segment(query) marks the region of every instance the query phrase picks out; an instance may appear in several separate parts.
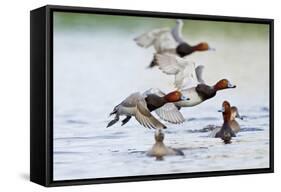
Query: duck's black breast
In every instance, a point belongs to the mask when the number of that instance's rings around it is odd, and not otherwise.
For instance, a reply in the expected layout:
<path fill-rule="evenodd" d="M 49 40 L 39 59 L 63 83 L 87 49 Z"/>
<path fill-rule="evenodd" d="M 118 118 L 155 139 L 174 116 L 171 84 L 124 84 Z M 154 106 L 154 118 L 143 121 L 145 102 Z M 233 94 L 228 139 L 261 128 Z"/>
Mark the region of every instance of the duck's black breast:
<path fill-rule="evenodd" d="M 145 99 L 147 104 L 147 109 L 148 107 L 149 111 L 153 111 L 161 107 L 166 103 L 164 99 L 164 98 L 158 96 L 154 94 L 152 94 L 148 95 Z"/>
<path fill-rule="evenodd" d="M 176 48 L 176 53 L 181 57 L 183 57 L 190 54 L 194 52 L 193 47 L 186 43 L 180 43 Z"/>
<path fill-rule="evenodd" d="M 212 87 L 205 84 L 198 84 L 196 87 L 196 91 L 200 97 L 203 101 L 211 98 L 215 96 L 216 94 L 216 90 Z"/>

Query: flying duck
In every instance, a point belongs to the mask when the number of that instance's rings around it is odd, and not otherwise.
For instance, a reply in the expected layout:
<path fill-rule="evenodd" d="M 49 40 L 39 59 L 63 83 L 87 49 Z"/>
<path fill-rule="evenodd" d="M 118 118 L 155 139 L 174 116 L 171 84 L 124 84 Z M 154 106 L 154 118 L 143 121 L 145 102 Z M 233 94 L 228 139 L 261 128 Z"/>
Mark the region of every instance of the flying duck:
<path fill-rule="evenodd" d="M 163 96 L 159 96 L 155 94 L 150 94 L 149 92 L 145 92 L 142 94 L 138 92 L 134 93 L 129 96 L 119 104 L 115 106 L 113 110 L 110 114 L 110 116 L 115 114 L 115 118 L 108 123 L 107 128 L 119 121 L 119 116 L 126 116 L 124 120 L 122 120 L 122 125 L 126 124 L 130 120 L 133 115 L 137 121 L 143 126 L 149 128 L 165 128 L 167 127 L 163 124 L 151 114 L 151 112 L 168 103 L 171 103 L 186 100 L 190 99 L 185 95 L 185 96 L 179 91 L 173 91 Z M 180 112 L 177 113 L 180 114 Z"/>
<path fill-rule="evenodd" d="M 194 52 L 199 51 L 216 50 L 210 47 L 209 47 L 208 43 L 204 42 L 202 42 L 196 45 L 192 46 L 187 43 L 182 37 L 182 33 L 183 21 L 177 18 L 176 22 L 176 26 L 172 29 L 168 28 L 155 29 L 151 31 L 145 33 L 133 39 L 139 47 L 147 48 L 153 46 L 156 52 L 156 54 L 170 53 L 175 54 L 181 57 L 187 56 L 188 55 Z M 149 66 L 151 68 L 157 65 L 153 57 L 153 59 Z"/>
<path fill-rule="evenodd" d="M 202 77 L 203 70 L 204 66 L 200 65 L 196 67 L 194 62 L 187 61 L 185 58 L 181 58 L 174 55 L 168 54 L 161 55 L 157 53 L 156 57 L 156 61 L 159 65 L 159 69 L 165 73 L 171 75 L 175 75 L 175 79 L 174 83 L 176 88 L 181 91 L 182 95 L 188 95 L 189 100 L 181 101 L 176 102 L 168 105 L 164 105 L 163 107 L 157 109 L 156 112 L 160 117 L 160 118 L 164 120 L 169 121 L 165 116 L 160 114 L 167 114 L 171 105 L 175 105 L 178 111 L 183 107 L 191 107 L 199 104 L 205 101 L 214 97 L 218 91 L 231 88 L 235 88 L 236 86 L 231 84 L 229 80 L 225 79 L 219 80 L 215 85 L 211 86 L 206 84 Z"/>

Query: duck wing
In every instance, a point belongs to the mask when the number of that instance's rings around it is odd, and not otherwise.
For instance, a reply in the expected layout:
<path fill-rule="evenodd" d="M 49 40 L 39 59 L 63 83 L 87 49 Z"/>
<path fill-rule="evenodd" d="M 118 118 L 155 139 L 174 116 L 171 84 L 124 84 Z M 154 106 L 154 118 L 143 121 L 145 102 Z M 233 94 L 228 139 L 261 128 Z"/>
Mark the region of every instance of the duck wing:
<path fill-rule="evenodd" d="M 195 69 L 197 79 L 199 83 L 204 84 L 205 84 L 205 82 L 202 77 L 203 76 L 202 73 L 203 75 L 204 66 L 202 65 L 198 65 Z"/>
<path fill-rule="evenodd" d="M 145 98 L 146 96 L 138 92 L 137 92 L 130 95 L 124 100 L 120 103 L 120 106 L 127 108 L 131 108 L 132 114 L 136 119 L 139 123 L 145 127 L 150 128 L 165 128 L 167 127 L 163 124 L 153 116 L 147 107 L 147 102 L 146 104 Z"/>
<path fill-rule="evenodd" d="M 185 42 L 183 38 L 182 33 L 183 22 L 181 19 L 182 24 L 180 27 L 180 24 L 177 24 L 171 31 L 171 33 L 176 42 L 180 43 L 184 43 Z"/>
<path fill-rule="evenodd" d="M 195 70 L 195 63 L 184 58 L 181 58 L 175 55 L 169 54 L 156 54 L 155 59 L 155 60 L 158 65 L 160 70 L 165 73 L 169 75 L 175 75 L 175 80 L 174 84 L 176 88 L 181 89 L 188 87 L 191 87 L 198 84 L 197 76 Z"/>
<path fill-rule="evenodd" d="M 190 66 L 187 66 L 183 72 L 178 74 L 175 78 L 175 86 L 179 89 L 187 89 L 192 87 L 196 87 L 199 84 L 205 84 L 205 82 L 202 77 L 204 67 L 203 65 L 199 65 L 196 67 L 195 68 L 195 63 L 193 66 L 189 65 Z"/>
<path fill-rule="evenodd" d="M 162 97 L 166 95 L 164 92 L 157 88 L 151 88 L 149 89 L 142 94 L 145 96 L 146 96 L 150 94 L 154 94 L 159 96 Z"/>
<path fill-rule="evenodd" d="M 134 40 L 138 46 L 145 48 L 146 48 L 150 47 L 161 34 L 164 33 L 170 32 L 171 31 L 167 28 L 162 28 L 160 29 L 155 29 L 151 31 L 144 33 L 139 36 L 135 38 L 134 39 Z"/>
<path fill-rule="evenodd" d="M 139 99 L 143 97 L 141 94 L 142 93 L 136 92 L 134 93 L 133 93 L 123 100 L 120 104 L 121 106 L 126 107 L 136 107 L 137 103 L 138 103 Z"/>
<path fill-rule="evenodd" d="M 176 106 L 172 103 L 168 103 L 163 106 L 155 110 L 156 114 L 163 120 L 168 122 L 176 124 L 183 123 L 185 120 L 183 116 Z M 155 94 L 161 97 L 162 97 L 166 95 L 164 92 L 157 88 L 151 88 L 143 93 L 143 95 L 147 96 L 149 94 Z"/>
<path fill-rule="evenodd" d="M 171 30 L 167 31 L 166 31 L 159 34 L 155 40 L 153 44 L 154 47 L 157 53 L 167 53 L 176 54 L 176 48 L 178 44 L 171 34 Z"/>
<path fill-rule="evenodd" d="M 155 110 L 156 114 L 163 120 L 171 123 L 178 124 L 182 123 L 186 120 L 185 119 L 182 114 L 178 109 L 175 104 L 171 103 L 168 103 L 163 106 Z"/>
<path fill-rule="evenodd" d="M 147 106 L 145 99 L 143 96 L 141 96 L 138 101 L 136 107 L 136 112 L 135 117 L 138 122 L 145 127 L 150 128 L 166 128 L 166 126 L 160 122 L 160 121 L 155 118 L 148 109 Z"/>

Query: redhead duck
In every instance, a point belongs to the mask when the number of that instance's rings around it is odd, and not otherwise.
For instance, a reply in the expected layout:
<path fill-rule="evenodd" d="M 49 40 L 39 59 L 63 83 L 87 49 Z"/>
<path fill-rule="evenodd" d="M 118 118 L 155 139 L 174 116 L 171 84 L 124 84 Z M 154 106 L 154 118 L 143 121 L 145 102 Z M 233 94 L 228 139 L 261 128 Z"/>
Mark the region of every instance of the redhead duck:
<path fill-rule="evenodd" d="M 123 101 L 118 105 L 114 107 L 113 111 L 110 114 L 110 116 L 115 114 L 115 118 L 111 121 L 108 123 L 107 127 L 109 127 L 119 121 L 119 116 L 126 116 L 126 118 L 122 121 L 122 125 L 126 124 L 131 118 L 133 115 L 139 123 L 145 127 L 152 128 L 165 128 L 167 127 L 163 124 L 152 115 L 151 112 L 160 107 L 161 107 L 167 103 L 170 103 L 189 99 L 188 97 L 183 95 L 180 91 L 174 91 L 170 93 L 163 96 L 162 97 L 155 94 L 147 94 L 146 92 L 142 94 L 138 92 L 134 93 L 129 96 Z"/>
<path fill-rule="evenodd" d="M 176 25 L 172 30 L 172 35 L 178 44 L 176 48 L 176 54 L 180 56 L 180 57 L 184 57 L 193 53 L 193 52 L 200 51 L 215 50 L 215 49 L 210 47 L 208 43 L 204 42 L 202 42 L 196 45 L 190 45 L 183 39 L 182 34 L 183 21 L 181 20 L 176 20 Z"/>
<path fill-rule="evenodd" d="M 149 48 L 147 47 L 153 46 L 156 52 L 156 53 L 160 54 L 167 53 L 177 54 L 178 56 L 183 57 L 197 51 L 201 51 L 214 50 L 214 49 L 209 47 L 208 43 L 204 42 L 202 42 L 196 45 L 192 46 L 185 42 L 182 37 L 182 33 L 183 21 L 179 19 L 175 21 L 177 22 L 175 27 L 171 29 L 167 28 L 155 29 L 151 31 L 145 33 L 135 38 L 134 39 L 137 45 L 144 48 Z M 148 66 L 151 68 L 157 65 L 153 58 L 152 63 Z"/>
<path fill-rule="evenodd" d="M 155 132 L 155 144 L 153 146 L 147 153 L 148 156 L 156 157 L 156 160 L 163 160 L 163 157 L 166 156 L 170 156 L 179 155 L 183 156 L 184 154 L 181 150 L 175 149 L 165 146 L 165 144 L 163 142 L 164 138 L 164 134 L 161 129 L 157 129 Z"/>
<path fill-rule="evenodd" d="M 180 58 L 174 55 L 162 55 L 158 54 L 156 62 L 159 64 L 159 68 L 166 74 L 175 75 L 175 86 L 181 91 L 183 95 L 188 95 L 189 100 L 181 101 L 176 102 L 170 105 L 175 105 L 179 111 L 182 107 L 191 107 L 199 104 L 209 99 L 214 97 L 218 91 L 231 88 L 235 88 L 236 86 L 231 84 L 229 80 L 223 79 L 219 80 L 216 84 L 212 86 L 205 84 L 205 83 L 202 77 L 203 70 L 204 66 L 200 65 L 195 68 L 195 64 L 185 60 L 187 59 Z M 169 113 L 169 105 L 164 105 L 163 107 L 157 109 L 156 112 L 160 117 L 162 119 L 168 121 L 165 116 L 160 115 Z"/>
<path fill-rule="evenodd" d="M 166 111 L 162 110 L 158 110 L 162 108 L 162 107 L 159 108 L 155 110 L 156 114 L 162 119 L 168 122 L 175 124 L 179 124 L 184 122 L 185 120 L 185 119 L 181 113 L 178 109 L 176 105 L 172 103 L 166 103 L 165 106 Z M 160 97 L 164 97 L 165 95 L 166 94 L 159 89 L 151 88 L 144 93 L 147 94 L 154 94 Z"/>
<path fill-rule="evenodd" d="M 239 132 L 240 130 L 240 126 L 238 122 L 237 123 L 236 118 L 238 118 L 242 120 L 245 119 L 241 116 L 240 115 L 238 111 L 238 108 L 235 106 L 231 106 L 231 115 L 229 123 L 229 125 L 232 130 L 235 134 Z M 211 125 L 209 125 L 204 128 L 205 129 L 211 131 L 212 131 L 210 135 L 210 137 L 215 137 L 216 134 L 221 130 L 221 126 Z"/>
<path fill-rule="evenodd" d="M 223 113 L 223 120 L 224 120 L 223 124 L 221 128 L 215 135 L 216 138 L 220 138 L 227 144 L 231 143 L 231 138 L 236 136 L 233 130 L 232 130 L 230 122 L 231 122 L 231 115 L 232 117 L 231 111 L 231 107 L 229 102 L 228 101 L 224 101 L 222 105 L 222 109 L 218 111 Z"/>

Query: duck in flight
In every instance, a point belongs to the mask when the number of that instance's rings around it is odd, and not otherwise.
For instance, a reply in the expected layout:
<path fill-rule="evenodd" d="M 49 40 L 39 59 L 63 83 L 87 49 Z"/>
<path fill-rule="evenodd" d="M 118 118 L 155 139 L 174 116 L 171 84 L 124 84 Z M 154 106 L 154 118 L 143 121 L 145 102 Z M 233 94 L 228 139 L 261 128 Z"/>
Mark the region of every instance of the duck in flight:
<path fill-rule="evenodd" d="M 191 54 L 195 52 L 199 52 L 211 50 L 215 50 L 216 49 L 210 47 L 208 43 L 204 42 L 199 43 L 195 45 L 191 45 L 186 42 L 187 41 L 183 39 L 182 34 L 183 21 L 181 19 L 177 19 L 176 21 L 176 25 L 175 27 L 171 29 L 169 28 L 165 28 L 155 29 L 151 31 L 145 33 L 133 39 L 139 47 L 147 48 L 153 46 L 155 50 L 156 54 L 170 53 L 178 55 L 180 57 L 184 57 Z M 157 65 L 153 58 L 152 62 L 150 63 L 149 68 L 151 68 Z"/>
<path fill-rule="evenodd" d="M 228 79 L 221 79 L 214 85 L 207 85 L 202 77 L 204 67 L 202 65 L 196 66 L 194 62 L 190 62 L 185 58 L 181 58 L 175 55 L 167 54 L 156 54 L 156 61 L 158 64 L 161 71 L 169 75 L 174 75 L 175 79 L 174 84 L 177 89 L 180 90 L 183 95 L 188 95 L 189 100 L 182 101 L 166 104 L 162 107 L 158 108 L 156 111 L 160 118 L 166 121 L 171 120 L 167 116 L 171 110 L 171 106 L 176 106 L 172 108 L 174 111 L 179 110 L 183 107 L 191 107 L 199 104 L 205 101 L 214 97 L 218 91 L 237 87 L 231 83 Z M 157 89 L 154 94 L 163 95 L 164 93 Z"/>
<path fill-rule="evenodd" d="M 110 115 L 115 115 L 115 118 L 108 123 L 107 128 L 113 125 L 119 121 L 119 116 L 126 116 L 124 120 L 122 120 L 122 125 L 126 124 L 130 120 L 132 116 L 143 126 L 149 128 L 165 128 L 167 127 L 163 124 L 150 113 L 168 103 L 171 103 L 190 99 L 185 95 L 184 95 L 179 91 L 174 91 L 169 93 L 162 96 L 157 95 L 146 91 L 142 94 L 138 92 L 134 93 L 129 96 L 114 108 Z M 181 114 L 182 113 L 178 112 L 178 117 L 176 114 L 174 117 L 174 123 L 177 123 L 181 121 Z"/>

